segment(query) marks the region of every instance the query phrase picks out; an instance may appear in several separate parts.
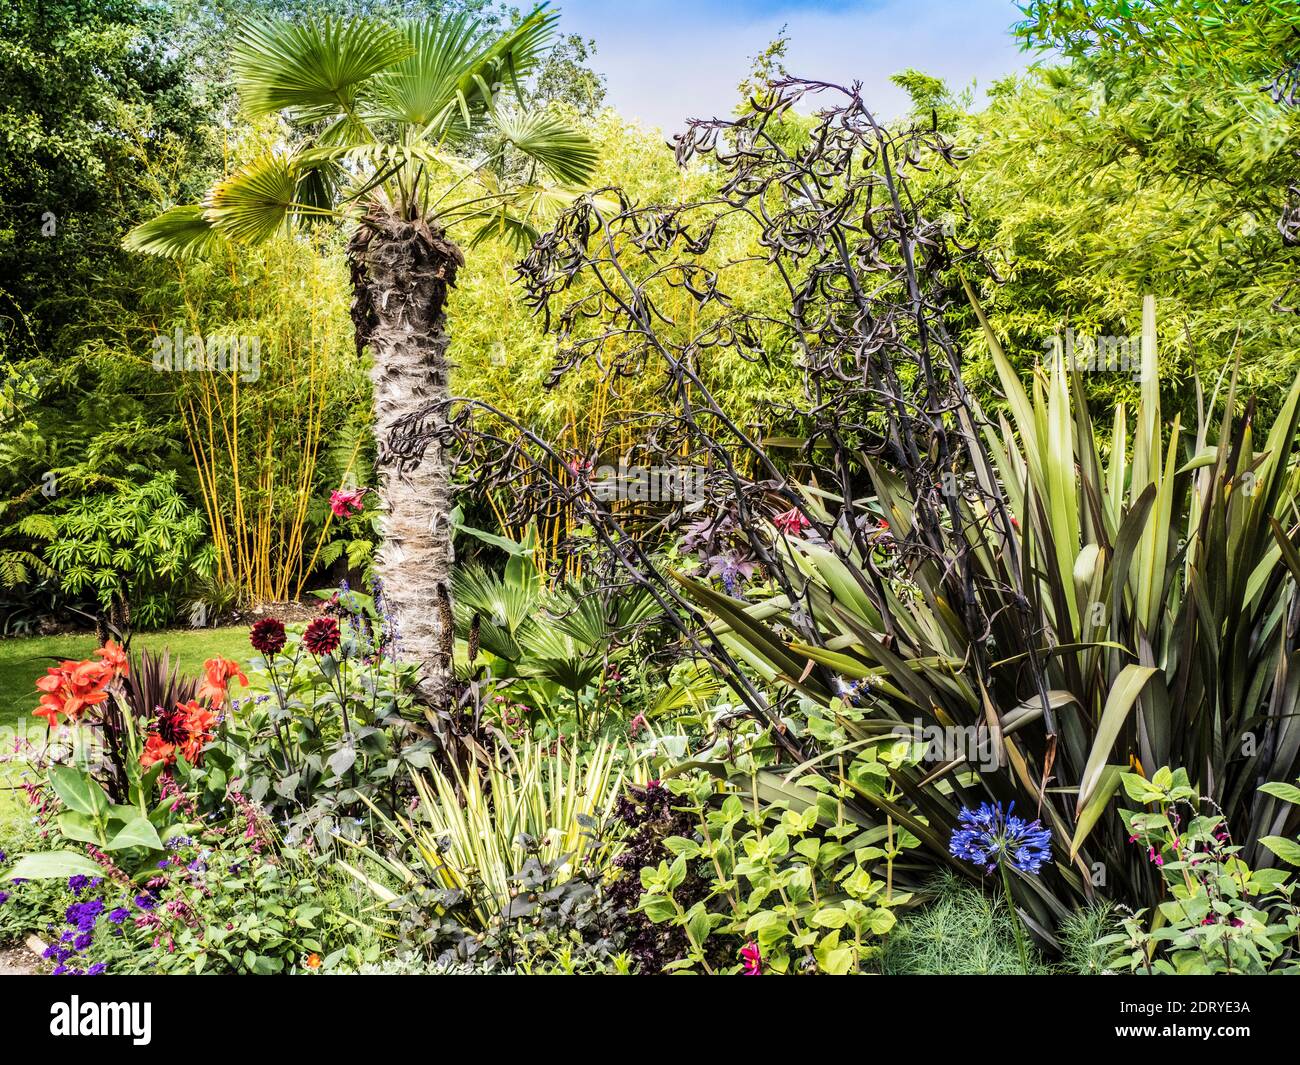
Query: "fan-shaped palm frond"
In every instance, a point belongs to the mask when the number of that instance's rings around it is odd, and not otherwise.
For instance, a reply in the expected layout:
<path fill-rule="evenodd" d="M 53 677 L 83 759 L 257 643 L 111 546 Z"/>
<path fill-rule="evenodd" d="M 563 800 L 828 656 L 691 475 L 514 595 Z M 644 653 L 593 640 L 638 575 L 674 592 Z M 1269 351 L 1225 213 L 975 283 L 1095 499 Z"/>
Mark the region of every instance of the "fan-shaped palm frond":
<path fill-rule="evenodd" d="M 523 655 L 516 665 L 521 676 L 550 681 L 574 693 L 580 692 L 594 682 L 604 670 L 603 647 L 585 643 L 557 627 L 552 619 L 542 619 L 519 634 Z"/>
<path fill-rule="evenodd" d="M 496 575 L 477 563 L 454 570 L 452 581 L 452 593 L 457 631 L 463 637 L 467 636 L 475 616 L 479 617 L 479 637 L 481 646 L 495 656 L 512 663 L 519 661 L 525 653 L 520 641 L 536 624 L 535 618 L 540 591 L 535 569 L 530 566 L 534 579 L 513 579 Z"/>
<path fill-rule="evenodd" d="M 710 702 L 722 690 L 722 684 L 713 670 L 709 666 L 699 663 L 689 663 L 679 670 L 661 690 L 646 712 L 648 718 L 657 718 L 662 716 L 678 714 L 681 710 L 701 708 Z"/>
<path fill-rule="evenodd" d="M 299 173 L 294 161 L 278 153 L 269 153 L 258 158 L 212 189 L 205 205 L 205 216 L 220 231 L 234 240 L 246 243 L 257 243 L 272 236 L 284 226 L 291 211 L 300 206 L 294 198 L 298 187 Z"/>
<path fill-rule="evenodd" d="M 560 183 L 570 185 L 580 185 L 589 181 L 594 173 L 598 156 L 595 148 L 588 138 L 568 125 L 556 114 L 547 110 L 505 110 L 498 108 L 490 112 L 490 122 L 501 137 L 526 156 L 537 161 Z"/>
<path fill-rule="evenodd" d="M 480 68 L 475 77 L 463 79 L 460 88 L 462 97 L 469 97 L 474 85 L 486 82 L 488 86 L 509 82 L 518 98 L 524 96 L 518 80 L 539 64 L 551 43 L 555 27 L 559 17 L 557 12 L 546 12 L 547 3 L 538 6 L 510 32 L 495 39 L 487 47 L 480 61 Z M 490 106 L 490 98 L 484 98 L 485 105 Z"/>
<path fill-rule="evenodd" d="M 367 20 L 325 18 L 301 21 L 251 20 L 237 36 L 231 60 L 244 114 L 252 118 L 282 112 L 300 123 L 356 114 L 361 86 L 376 74 L 403 60 L 412 49 L 404 34 L 395 29 Z"/>
<path fill-rule="evenodd" d="M 408 57 L 376 77 L 368 88 L 364 105 L 367 118 L 400 122 L 420 128 L 443 138 L 453 117 L 462 113 L 458 96 L 463 78 L 482 63 L 479 23 L 464 17 L 433 21 L 411 21 L 403 24 L 402 31 L 412 52 Z"/>
<path fill-rule="evenodd" d="M 180 205 L 171 208 L 131 230 L 123 242 L 127 250 L 173 258 L 188 258 L 209 254 L 224 243 L 224 239 L 205 215 L 205 209 L 198 205 Z"/>

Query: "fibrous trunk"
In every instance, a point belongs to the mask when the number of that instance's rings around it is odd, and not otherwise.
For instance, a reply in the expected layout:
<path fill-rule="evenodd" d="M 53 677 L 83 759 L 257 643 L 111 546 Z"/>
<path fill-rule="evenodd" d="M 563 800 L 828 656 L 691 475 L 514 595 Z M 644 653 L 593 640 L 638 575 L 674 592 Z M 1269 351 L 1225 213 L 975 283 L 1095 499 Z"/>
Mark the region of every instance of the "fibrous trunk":
<path fill-rule="evenodd" d="M 400 656 L 423 665 L 418 686 L 425 701 L 435 710 L 444 710 L 449 700 L 453 638 L 449 589 L 452 561 L 450 477 L 441 435 L 431 444 L 420 463 L 404 465 L 393 458 L 387 443 L 397 422 L 448 399 L 448 372 L 445 302 L 464 256 L 441 230 L 420 219 L 405 219 L 379 207 L 370 211 L 349 244 L 355 297 L 353 310 L 358 346 L 370 345 L 383 533 L 375 567 L 382 582 L 385 605 L 397 627 Z M 440 410 L 433 415 L 435 425 L 445 416 Z"/>

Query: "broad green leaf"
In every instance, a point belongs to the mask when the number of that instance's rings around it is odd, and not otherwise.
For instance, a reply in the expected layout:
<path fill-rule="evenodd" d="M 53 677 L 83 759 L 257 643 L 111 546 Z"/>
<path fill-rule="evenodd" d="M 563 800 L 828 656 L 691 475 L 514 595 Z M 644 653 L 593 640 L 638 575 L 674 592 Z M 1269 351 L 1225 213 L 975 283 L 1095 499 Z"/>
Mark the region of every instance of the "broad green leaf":
<path fill-rule="evenodd" d="M 1097 731 L 1081 780 L 1076 816 L 1080 815 L 1099 786 L 1102 774 L 1114 744 L 1133 706 L 1145 685 L 1157 671 L 1154 667 L 1127 665 L 1121 671 L 1108 695 Z"/>
<path fill-rule="evenodd" d="M 1300 842 L 1280 836 L 1264 836 L 1259 842 L 1284 861 L 1291 865 L 1300 867 Z"/>
<path fill-rule="evenodd" d="M 557 115 L 549 111 L 504 111 L 497 109 L 491 113 L 491 120 L 500 136 L 525 155 L 540 162 L 555 179 L 565 185 L 580 186 L 589 182 L 594 174 L 598 158 L 595 146 L 586 135 L 568 125 Z"/>
<path fill-rule="evenodd" d="M 62 879 L 76 875 L 103 876 L 104 870 L 85 855 L 70 851 L 48 851 L 39 853 L 21 855 L 5 875 L 4 880 L 25 880 Z"/>
<path fill-rule="evenodd" d="M 109 851 L 121 850 L 131 847 L 143 847 L 153 850 L 163 850 L 163 844 L 153 824 L 146 817 L 137 817 L 124 825 L 109 842 L 105 848 Z"/>
<path fill-rule="evenodd" d="M 283 228 L 294 206 L 299 176 L 292 162 L 283 154 L 267 153 L 244 167 L 212 189 L 205 204 L 205 217 L 224 235 L 237 242 L 253 244 L 269 239 Z"/>
<path fill-rule="evenodd" d="M 73 811 L 68 811 L 59 815 L 56 820 L 60 834 L 68 840 L 90 843 L 102 846 L 104 841 L 96 821 L 87 815 Z"/>
<path fill-rule="evenodd" d="M 1126 769 L 1123 765 L 1109 764 L 1105 766 L 1096 789 L 1076 818 L 1076 829 L 1070 845 L 1070 860 L 1074 859 L 1105 810 L 1115 792 Z"/>
<path fill-rule="evenodd" d="M 1291 784 L 1280 782 L 1271 782 L 1261 786 L 1258 790 L 1264 793 L 1293 804 L 1300 804 L 1300 787 Z"/>
<path fill-rule="evenodd" d="M 48 772 L 48 779 L 60 799 L 70 810 L 92 817 L 102 818 L 109 808 L 109 799 L 102 789 L 88 774 L 69 766 L 51 766 Z"/>

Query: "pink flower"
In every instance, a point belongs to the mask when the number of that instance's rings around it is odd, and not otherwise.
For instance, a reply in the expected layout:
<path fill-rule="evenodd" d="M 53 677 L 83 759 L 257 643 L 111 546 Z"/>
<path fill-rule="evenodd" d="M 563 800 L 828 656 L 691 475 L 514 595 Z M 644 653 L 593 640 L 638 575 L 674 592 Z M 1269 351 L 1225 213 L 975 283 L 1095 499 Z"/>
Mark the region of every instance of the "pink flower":
<path fill-rule="evenodd" d="M 739 953 L 744 967 L 744 976 L 762 975 L 762 956 L 758 945 L 755 941 L 751 941 L 740 949 Z"/>
<path fill-rule="evenodd" d="M 639 713 L 630 721 L 628 731 L 631 736 L 636 736 L 647 723 L 644 713 Z"/>
<path fill-rule="evenodd" d="M 363 487 L 354 489 L 342 489 L 336 490 L 331 493 L 329 506 L 334 515 L 341 518 L 349 518 L 360 511 L 363 505 L 362 500 L 368 489 Z"/>
<path fill-rule="evenodd" d="M 811 522 L 801 513 L 797 507 L 792 508 L 772 518 L 773 525 L 785 534 L 796 536 L 801 535 L 803 531 L 811 526 Z"/>

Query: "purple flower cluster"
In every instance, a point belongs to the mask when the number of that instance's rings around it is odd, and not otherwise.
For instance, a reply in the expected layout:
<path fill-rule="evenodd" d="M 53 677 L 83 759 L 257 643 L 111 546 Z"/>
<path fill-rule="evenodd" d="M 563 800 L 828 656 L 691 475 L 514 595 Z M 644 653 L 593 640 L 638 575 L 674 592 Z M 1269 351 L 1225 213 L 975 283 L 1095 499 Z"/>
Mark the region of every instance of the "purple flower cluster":
<path fill-rule="evenodd" d="M 107 970 L 106 962 L 95 962 L 84 968 L 69 964 L 93 945 L 97 922 L 106 909 L 104 900 L 99 897 L 82 898 L 84 893 L 100 888 L 104 878 L 78 875 L 70 878 L 67 885 L 75 900 L 65 910 L 64 919 L 69 927 L 63 931 L 58 941 L 45 948 L 44 957 L 57 963 L 52 975 L 101 975 Z M 116 926 L 123 919 L 118 917 L 118 909 L 107 915 Z"/>
<path fill-rule="evenodd" d="M 104 901 L 99 898 L 94 898 L 84 902 L 74 902 L 65 910 L 65 921 L 84 933 L 93 931 L 98 917 L 104 911 Z"/>

